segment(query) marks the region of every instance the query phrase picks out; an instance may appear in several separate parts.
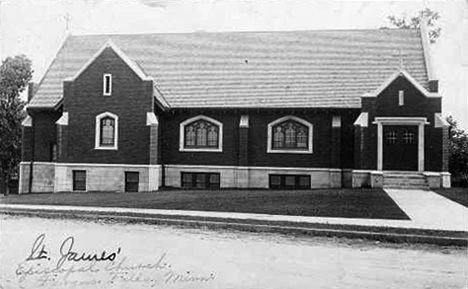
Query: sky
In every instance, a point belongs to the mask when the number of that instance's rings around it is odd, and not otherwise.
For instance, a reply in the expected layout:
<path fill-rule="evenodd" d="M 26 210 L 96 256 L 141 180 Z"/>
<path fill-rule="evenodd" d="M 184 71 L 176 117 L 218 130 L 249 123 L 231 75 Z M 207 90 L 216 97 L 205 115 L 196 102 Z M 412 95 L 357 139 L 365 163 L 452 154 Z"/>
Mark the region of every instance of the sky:
<path fill-rule="evenodd" d="M 377 28 L 388 25 L 387 15 L 412 16 L 426 7 L 439 12 L 441 17 L 436 24 L 442 28 L 442 34 L 435 44 L 431 45 L 431 53 L 443 100 L 443 115 L 454 115 L 461 128 L 468 131 L 468 0 L 422 1 L 384 1 L 276 0 L 180 0 L 84 0 L 80 1 L 62 0 L 58 1 L 38 0 L 0 0 L 0 59 L 19 54 L 26 54 L 33 62 L 33 81 L 38 82 L 42 76 L 68 34 L 95 34 L 191 32 L 200 31 L 279 31 L 333 29 L 362 29 Z"/>

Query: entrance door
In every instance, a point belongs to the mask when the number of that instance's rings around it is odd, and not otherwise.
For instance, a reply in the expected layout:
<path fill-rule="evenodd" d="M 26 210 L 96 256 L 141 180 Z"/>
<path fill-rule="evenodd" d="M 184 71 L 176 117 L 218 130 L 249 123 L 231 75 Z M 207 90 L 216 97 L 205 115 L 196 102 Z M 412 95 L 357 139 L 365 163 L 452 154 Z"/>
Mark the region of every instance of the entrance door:
<path fill-rule="evenodd" d="M 396 170 L 409 171 L 418 170 L 418 126 L 391 126 L 383 125 L 383 170 Z"/>

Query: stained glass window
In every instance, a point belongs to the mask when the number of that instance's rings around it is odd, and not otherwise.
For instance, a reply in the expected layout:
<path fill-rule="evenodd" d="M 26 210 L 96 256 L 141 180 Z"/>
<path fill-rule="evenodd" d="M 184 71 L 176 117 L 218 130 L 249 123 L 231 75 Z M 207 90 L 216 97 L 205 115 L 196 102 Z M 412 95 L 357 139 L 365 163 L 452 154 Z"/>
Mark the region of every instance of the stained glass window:
<path fill-rule="evenodd" d="M 287 120 L 272 127 L 273 133 L 273 141 L 272 145 L 273 149 L 306 149 L 309 147 L 308 138 L 310 132 L 308 127 L 296 121 L 292 120 Z"/>
<path fill-rule="evenodd" d="M 196 147 L 203 147 L 201 148 L 210 147 L 218 148 L 219 140 L 219 128 L 217 125 L 210 122 L 202 119 L 189 124 L 185 125 L 185 147 L 191 148 Z"/>
<path fill-rule="evenodd" d="M 105 117 L 101 119 L 100 124 L 101 133 L 100 136 L 101 136 L 100 143 L 101 146 L 113 146 L 115 142 L 115 120 L 111 117 Z"/>

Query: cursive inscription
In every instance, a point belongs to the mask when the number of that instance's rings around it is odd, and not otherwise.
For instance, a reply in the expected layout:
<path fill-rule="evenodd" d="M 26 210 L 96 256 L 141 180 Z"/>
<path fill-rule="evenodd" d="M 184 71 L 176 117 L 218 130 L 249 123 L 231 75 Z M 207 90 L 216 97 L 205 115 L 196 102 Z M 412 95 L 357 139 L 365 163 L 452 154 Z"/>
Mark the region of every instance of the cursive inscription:
<path fill-rule="evenodd" d="M 45 238 L 45 234 L 42 234 L 37 237 L 32 246 L 30 255 L 26 258 L 26 261 L 36 260 L 47 259 L 51 260 L 50 259 L 47 254 L 48 254 L 46 250 L 45 249 L 45 244 L 43 244 Z"/>
<path fill-rule="evenodd" d="M 70 236 L 64 240 L 60 248 L 60 253 L 61 257 L 58 259 L 56 267 L 59 268 L 67 261 L 78 262 L 87 261 L 89 262 L 114 261 L 117 255 L 121 253 L 121 248 L 119 247 L 116 251 L 109 254 L 105 251 L 103 251 L 99 254 L 100 253 L 78 253 L 73 250 L 74 241 L 74 237 Z"/>
<path fill-rule="evenodd" d="M 115 250 L 76 250 L 75 245 L 75 238 L 71 236 L 64 239 L 57 250 L 49 250 L 50 246 L 46 242 L 46 234 L 40 234 L 33 243 L 28 256 L 18 264 L 15 273 L 21 288 L 57 288 L 89 286 L 96 288 L 102 288 L 102 286 L 119 286 L 125 284 L 141 284 L 141 286 L 157 287 L 165 283 L 166 285 L 180 283 L 206 283 L 215 279 L 214 273 L 202 274 L 196 273 L 192 270 L 176 270 L 168 260 L 167 253 L 163 251 L 158 255 L 149 257 L 146 262 L 132 262 L 128 256 L 123 255 L 120 247 Z"/>

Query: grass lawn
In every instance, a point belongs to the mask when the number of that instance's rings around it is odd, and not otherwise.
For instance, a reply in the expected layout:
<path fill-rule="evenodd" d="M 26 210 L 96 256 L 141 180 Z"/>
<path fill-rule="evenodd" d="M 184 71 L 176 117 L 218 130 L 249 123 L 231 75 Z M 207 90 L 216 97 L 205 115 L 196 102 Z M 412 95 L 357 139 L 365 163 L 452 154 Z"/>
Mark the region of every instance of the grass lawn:
<path fill-rule="evenodd" d="M 18 195 L 11 195 L 0 198 L 0 202 L 6 204 L 34 204 L 121 207 L 213 211 L 291 215 L 333 217 L 388 219 L 410 219 L 382 189 L 317 189 L 305 191 L 241 190 L 215 190 L 211 191 L 205 190 L 163 190 L 153 193 L 69 193 Z"/>
<path fill-rule="evenodd" d="M 468 188 L 454 187 L 455 188 L 441 189 L 434 189 L 433 191 L 445 197 L 462 205 L 466 207 L 468 207 Z"/>

